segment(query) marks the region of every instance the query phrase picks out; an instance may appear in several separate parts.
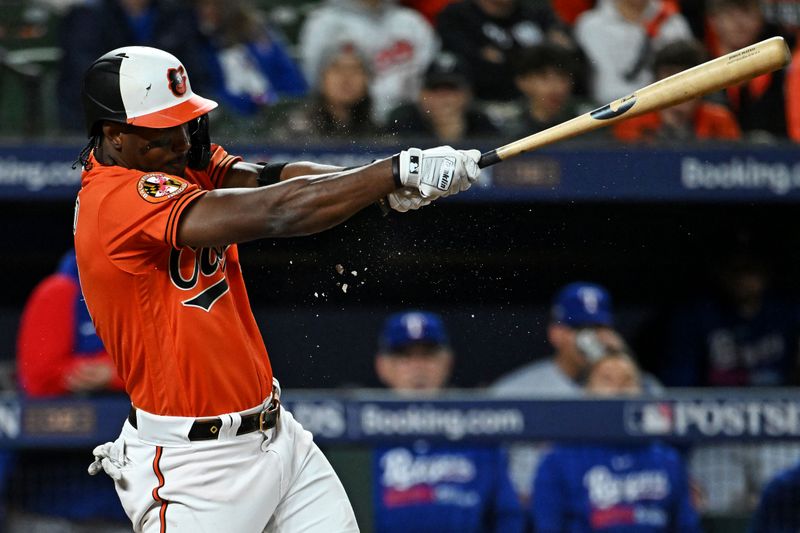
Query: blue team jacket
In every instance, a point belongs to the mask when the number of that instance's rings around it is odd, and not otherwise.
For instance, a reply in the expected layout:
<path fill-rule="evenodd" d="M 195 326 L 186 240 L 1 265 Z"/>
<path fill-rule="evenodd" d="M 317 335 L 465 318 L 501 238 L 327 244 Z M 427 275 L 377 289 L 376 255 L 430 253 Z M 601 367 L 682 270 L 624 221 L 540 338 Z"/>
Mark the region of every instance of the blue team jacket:
<path fill-rule="evenodd" d="M 377 448 L 373 456 L 375 529 L 377 533 L 407 532 L 464 533 L 510 533 L 523 532 L 525 527 L 525 514 L 507 476 L 507 460 L 497 448 L 434 446 L 421 442 L 409 447 L 398 446 Z"/>
<path fill-rule="evenodd" d="M 566 532 L 573 533 L 593 532 L 616 533 L 660 533 L 664 532 L 687 533 L 699 532 L 699 518 L 690 503 L 687 477 L 684 466 L 677 452 L 666 445 L 653 444 L 638 446 L 556 446 L 542 461 L 535 478 L 530 510 L 536 533 Z"/>
<path fill-rule="evenodd" d="M 800 529 L 800 464 L 799 464 L 779 474 L 769 482 L 764 488 L 759 506 L 753 516 L 750 529 L 751 533 L 797 533 Z"/>

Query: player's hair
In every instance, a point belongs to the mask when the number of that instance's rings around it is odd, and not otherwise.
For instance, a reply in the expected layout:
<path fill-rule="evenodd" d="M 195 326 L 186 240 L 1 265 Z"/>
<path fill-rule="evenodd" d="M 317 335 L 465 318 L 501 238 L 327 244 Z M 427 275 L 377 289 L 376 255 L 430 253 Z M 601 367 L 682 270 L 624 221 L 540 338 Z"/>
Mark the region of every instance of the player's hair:
<path fill-rule="evenodd" d="M 735 8 L 747 9 L 755 7 L 761 8 L 760 7 L 758 0 L 706 0 L 706 13 L 712 14 L 722 9 Z"/>
<path fill-rule="evenodd" d="M 78 166 L 85 167 L 89 164 L 89 157 L 92 151 L 98 147 L 99 147 L 102 137 L 100 134 L 95 134 L 89 138 L 88 142 L 80 152 L 77 159 L 72 164 L 72 170 L 76 169 Z"/>
<path fill-rule="evenodd" d="M 571 50 L 563 46 L 552 43 L 546 42 L 538 45 L 521 50 L 512 64 L 515 76 L 524 76 L 530 74 L 542 72 L 549 69 L 554 69 L 562 72 L 574 79 L 580 75 L 580 62 L 578 56 Z"/>
<path fill-rule="evenodd" d="M 598 366 L 604 362 L 613 359 L 617 359 L 626 361 L 630 363 L 636 374 L 638 380 L 641 384 L 642 376 L 642 371 L 632 351 L 626 347 L 626 348 L 614 350 L 610 350 L 601 357 L 592 363 L 586 373 L 586 377 L 587 379 Z"/>

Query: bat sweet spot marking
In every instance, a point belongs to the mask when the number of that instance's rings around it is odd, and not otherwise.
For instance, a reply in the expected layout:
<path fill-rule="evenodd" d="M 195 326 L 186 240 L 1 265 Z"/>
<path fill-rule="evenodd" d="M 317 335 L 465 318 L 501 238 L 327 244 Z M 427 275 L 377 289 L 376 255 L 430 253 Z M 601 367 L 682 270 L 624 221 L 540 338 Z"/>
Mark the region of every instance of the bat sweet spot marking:
<path fill-rule="evenodd" d="M 607 120 L 619 116 L 623 114 L 633 107 L 637 100 L 636 94 L 633 94 L 613 102 L 595 110 L 590 113 L 591 117 L 597 120 Z"/>

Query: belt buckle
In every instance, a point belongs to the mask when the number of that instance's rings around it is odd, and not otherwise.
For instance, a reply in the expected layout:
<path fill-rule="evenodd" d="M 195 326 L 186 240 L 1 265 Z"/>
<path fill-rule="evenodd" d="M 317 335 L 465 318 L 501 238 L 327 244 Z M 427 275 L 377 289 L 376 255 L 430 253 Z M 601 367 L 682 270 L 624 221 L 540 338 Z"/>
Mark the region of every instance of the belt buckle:
<path fill-rule="evenodd" d="M 273 398 L 273 399 L 267 407 L 259 413 L 259 430 L 263 433 L 272 428 L 267 427 L 267 416 L 275 413 L 275 423 L 273 427 L 277 432 L 280 402 L 277 398 Z"/>

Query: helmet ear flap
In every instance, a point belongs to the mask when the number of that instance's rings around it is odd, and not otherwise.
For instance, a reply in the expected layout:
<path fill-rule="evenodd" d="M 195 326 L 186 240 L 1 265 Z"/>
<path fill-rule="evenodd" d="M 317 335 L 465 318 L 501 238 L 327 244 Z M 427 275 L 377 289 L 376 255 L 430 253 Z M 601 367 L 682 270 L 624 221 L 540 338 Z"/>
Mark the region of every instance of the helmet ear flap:
<path fill-rule="evenodd" d="M 187 164 L 189 168 L 196 170 L 203 170 L 207 168 L 209 164 L 211 156 L 211 146 L 209 130 L 209 119 L 207 113 L 189 122 L 189 130 L 191 146 L 188 153 L 188 159 Z"/>

